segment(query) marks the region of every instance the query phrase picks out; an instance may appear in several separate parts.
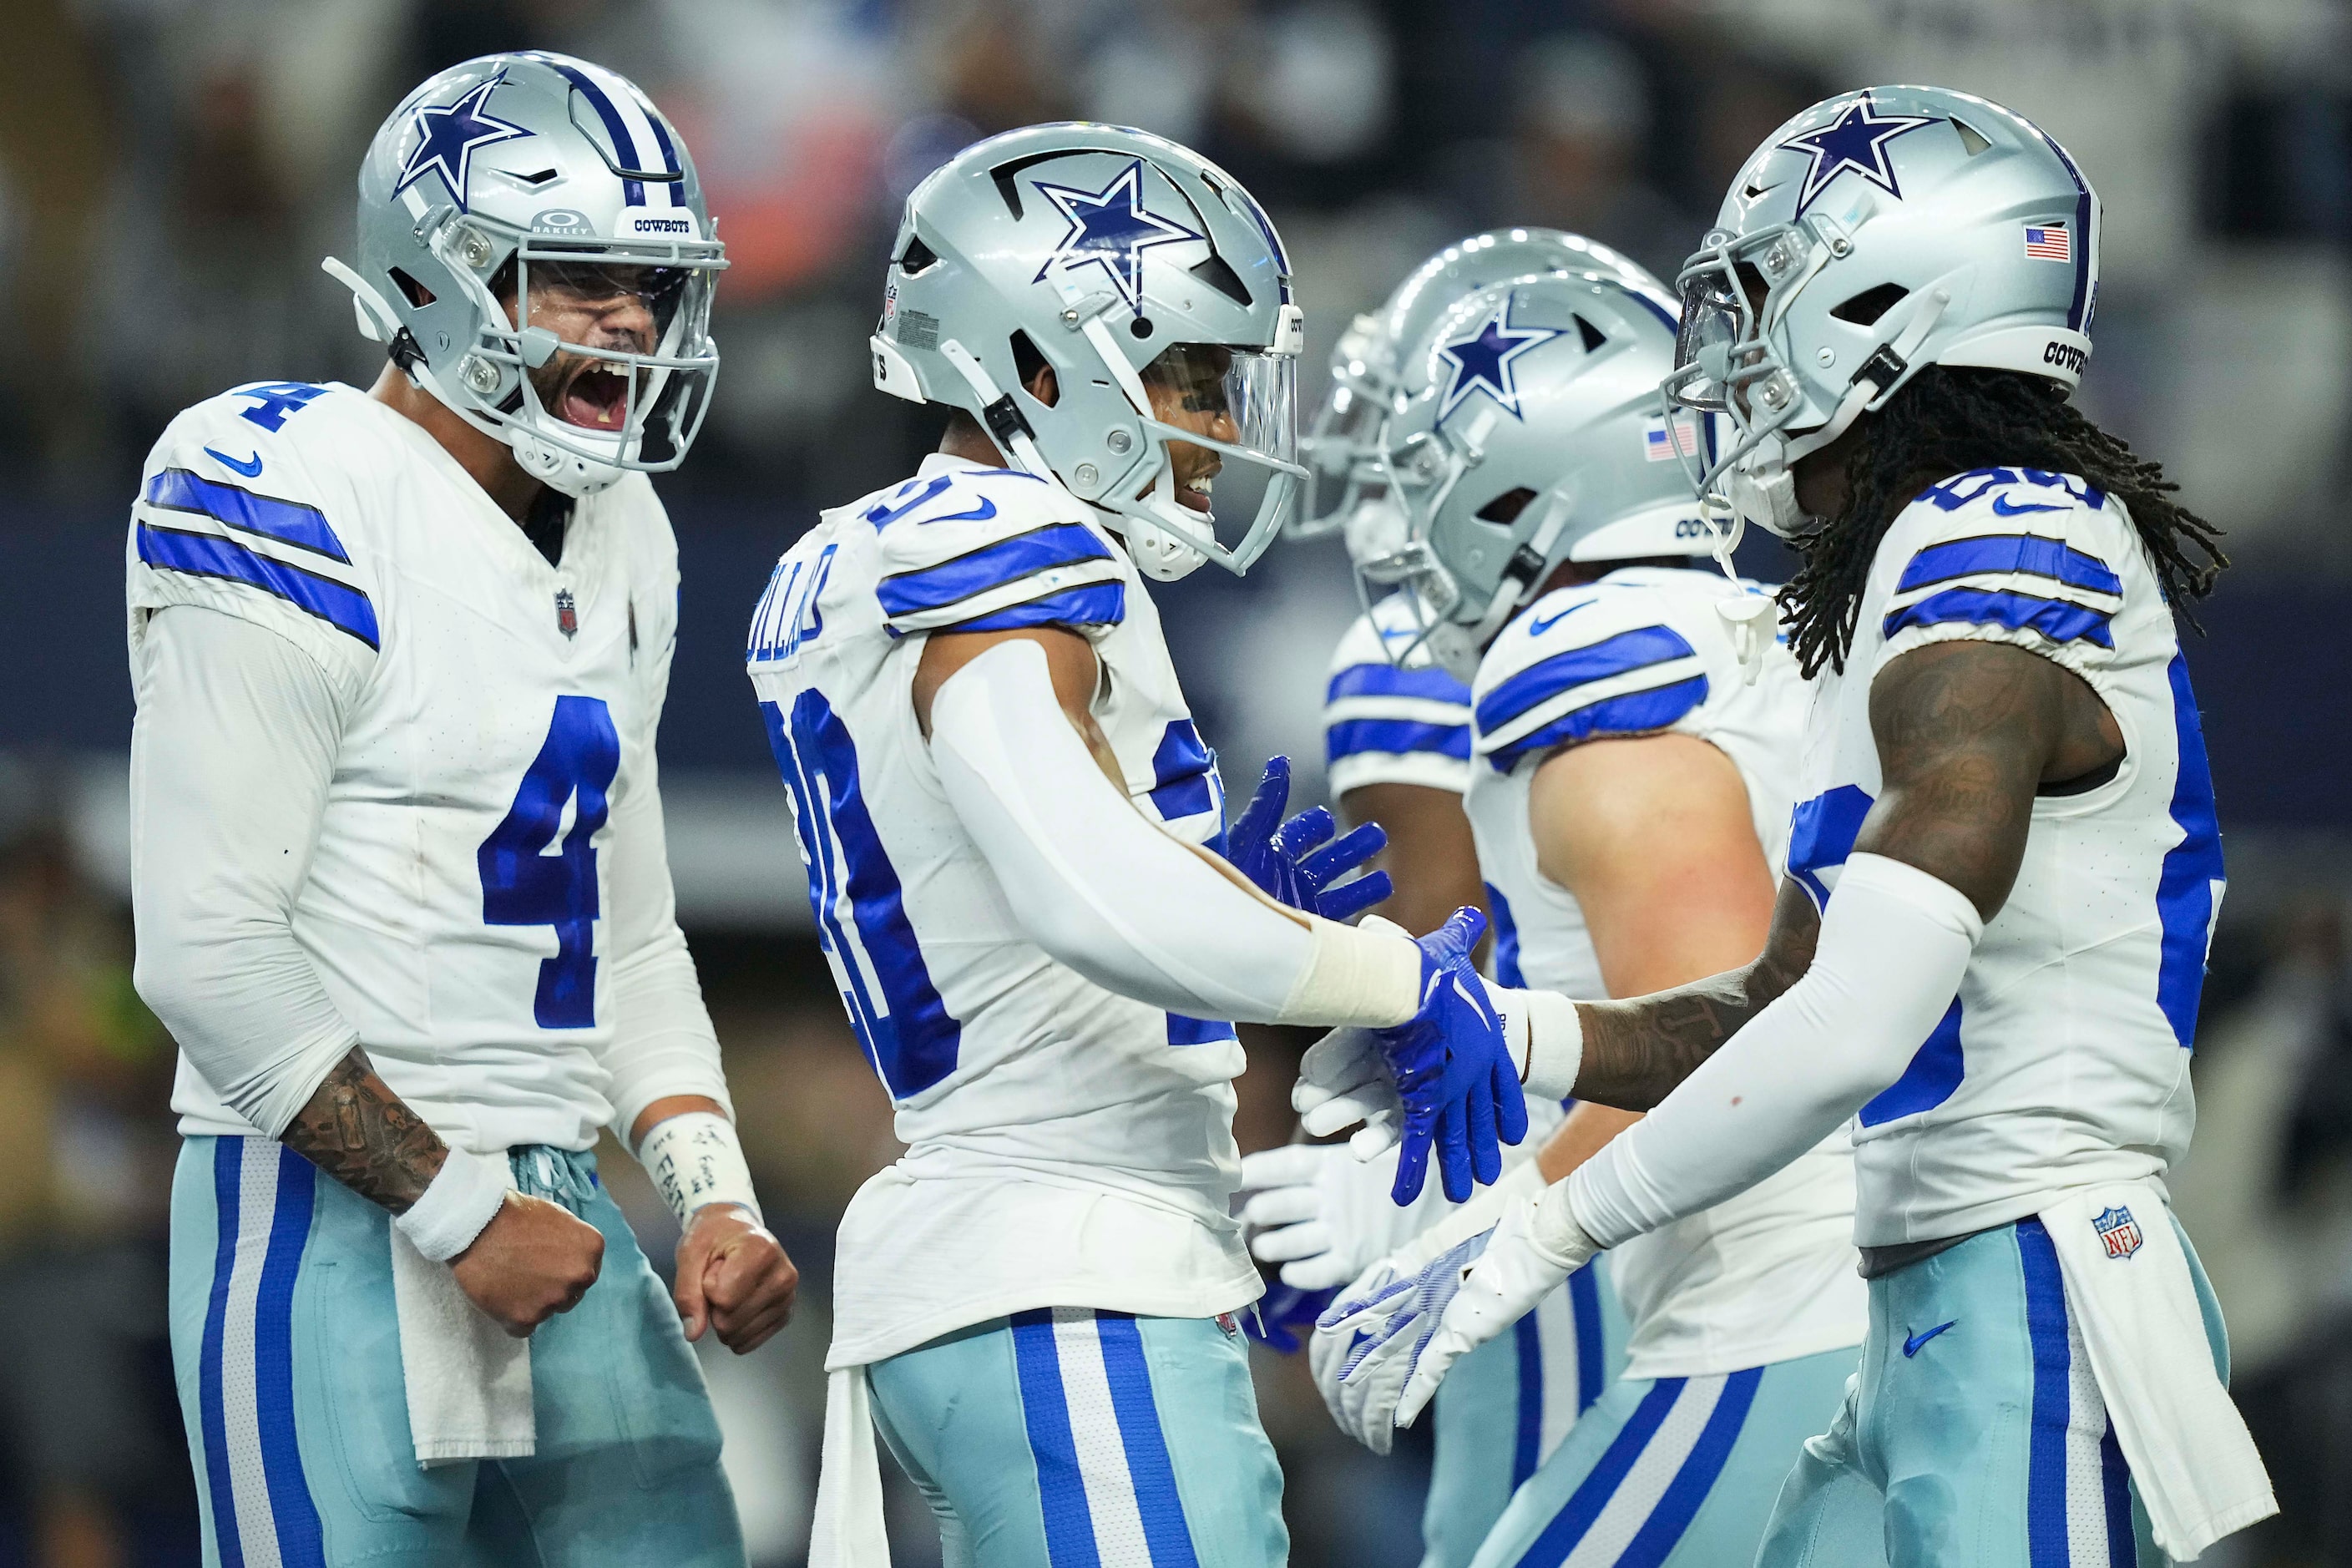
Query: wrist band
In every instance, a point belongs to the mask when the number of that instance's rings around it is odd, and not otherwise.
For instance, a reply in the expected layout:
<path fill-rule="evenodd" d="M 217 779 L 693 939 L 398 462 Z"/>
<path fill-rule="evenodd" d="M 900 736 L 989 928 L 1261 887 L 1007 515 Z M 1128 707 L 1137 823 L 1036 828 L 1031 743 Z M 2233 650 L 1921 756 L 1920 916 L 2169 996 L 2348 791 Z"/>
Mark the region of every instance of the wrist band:
<path fill-rule="evenodd" d="M 1419 1008 L 1421 951 L 1401 930 L 1375 919 L 1355 928 L 1309 915 L 1309 944 L 1307 961 L 1274 1023 L 1390 1027 L 1411 1019 Z"/>
<path fill-rule="evenodd" d="M 667 1205 L 682 1225 L 689 1222 L 697 1210 L 716 1203 L 739 1204 L 764 1223 L 734 1126 L 723 1117 L 709 1111 L 691 1111 L 664 1119 L 646 1133 L 637 1157 Z"/>
<path fill-rule="evenodd" d="M 464 1252 L 499 1211 L 512 1184 L 509 1160 L 503 1152 L 496 1155 L 478 1154 L 454 1147 L 448 1147 L 441 1168 L 417 1202 L 392 1221 L 420 1255 L 430 1261 L 445 1262 Z"/>
<path fill-rule="evenodd" d="M 1520 1081 L 1530 1097 L 1559 1100 L 1572 1095 L 1581 1065 L 1582 1044 L 1580 1017 L 1575 1002 L 1548 990 L 1519 993 L 1527 1021 L 1527 1045 Z"/>

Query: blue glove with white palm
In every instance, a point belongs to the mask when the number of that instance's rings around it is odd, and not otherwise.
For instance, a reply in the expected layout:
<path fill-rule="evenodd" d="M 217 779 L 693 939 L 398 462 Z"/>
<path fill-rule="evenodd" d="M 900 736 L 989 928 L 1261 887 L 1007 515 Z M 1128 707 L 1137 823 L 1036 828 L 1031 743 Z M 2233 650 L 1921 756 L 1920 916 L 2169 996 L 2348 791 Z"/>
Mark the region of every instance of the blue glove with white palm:
<path fill-rule="evenodd" d="M 1364 824 L 1332 842 L 1337 825 L 1329 810 L 1319 805 L 1284 820 L 1291 785 L 1291 763 L 1279 754 L 1267 762 L 1260 784 L 1225 835 L 1224 858 L 1265 893 L 1287 907 L 1338 921 L 1346 921 L 1386 900 L 1394 889 L 1385 869 L 1344 882 L 1340 880 L 1386 847 L 1386 833 L 1376 824 Z"/>

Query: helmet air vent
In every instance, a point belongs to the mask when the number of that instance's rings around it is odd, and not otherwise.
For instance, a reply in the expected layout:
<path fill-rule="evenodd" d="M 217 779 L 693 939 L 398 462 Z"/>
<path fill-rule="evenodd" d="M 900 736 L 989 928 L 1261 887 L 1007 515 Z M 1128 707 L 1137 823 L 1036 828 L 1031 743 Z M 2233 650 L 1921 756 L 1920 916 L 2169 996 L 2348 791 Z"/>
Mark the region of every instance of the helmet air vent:
<path fill-rule="evenodd" d="M 1607 335 L 1579 313 L 1572 317 L 1579 331 L 1585 352 L 1589 353 L 1597 352 L 1608 342 Z"/>
<path fill-rule="evenodd" d="M 1507 525 L 1515 521 L 1538 494 L 1531 487 L 1520 486 L 1506 491 L 1490 500 L 1474 514 L 1482 521 Z"/>
<path fill-rule="evenodd" d="M 414 309 L 422 309 L 434 303 L 436 297 L 420 282 L 400 268 L 394 267 L 388 269 L 390 278 Z"/>
<path fill-rule="evenodd" d="M 1222 257 L 1213 254 L 1189 268 L 1192 274 L 1212 288 L 1245 308 L 1251 303 L 1248 292 L 1239 277 Z"/>
<path fill-rule="evenodd" d="M 908 276 L 917 276 L 937 264 L 940 258 L 918 237 L 910 237 L 908 243 L 896 262 L 901 272 Z"/>
<path fill-rule="evenodd" d="M 1990 149 L 1990 141 L 1963 121 L 1954 118 L 1951 121 L 1967 155 L 1972 157 Z"/>
<path fill-rule="evenodd" d="M 1907 296 L 1908 289 L 1888 281 L 1853 296 L 1832 309 L 1830 313 L 1837 319 L 1864 327 L 1872 326 L 1891 309 Z"/>

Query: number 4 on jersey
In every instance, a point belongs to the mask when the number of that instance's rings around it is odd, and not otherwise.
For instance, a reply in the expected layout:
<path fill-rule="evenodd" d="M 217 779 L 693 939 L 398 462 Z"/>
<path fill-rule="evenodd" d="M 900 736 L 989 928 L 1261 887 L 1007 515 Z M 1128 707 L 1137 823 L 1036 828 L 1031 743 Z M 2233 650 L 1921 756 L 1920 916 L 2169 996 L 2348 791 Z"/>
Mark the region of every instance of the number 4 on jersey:
<path fill-rule="evenodd" d="M 605 701 L 592 697 L 558 696 L 547 738 L 520 782 L 512 807 L 478 851 L 485 922 L 492 925 L 553 926 L 559 951 L 540 966 L 534 1011 L 537 1024 L 543 1028 L 587 1028 L 594 1026 L 593 922 L 601 911 L 593 837 L 608 819 L 608 792 L 618 769 L 619 742 Z M 556 854 L 546 853 L 576 795 L 572 826 Z"/>

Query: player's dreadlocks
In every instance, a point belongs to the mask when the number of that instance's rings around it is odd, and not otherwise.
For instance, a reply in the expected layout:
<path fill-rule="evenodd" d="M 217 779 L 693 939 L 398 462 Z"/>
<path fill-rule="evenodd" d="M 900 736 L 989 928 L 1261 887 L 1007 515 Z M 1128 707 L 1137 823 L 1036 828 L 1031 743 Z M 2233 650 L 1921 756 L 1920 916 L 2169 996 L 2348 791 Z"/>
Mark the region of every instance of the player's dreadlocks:
<path fill-rule="evenodd" d="M 1842 671 L 1872 560 L 1885 531 L 1923 484 L 1978 468 L 2006 465 L 2073 474 L 2124 502 L 2169 601 L 2196 626 L 2185 603 L 2204 596 L 2229 561 L 2218 544 L 2221 530 L 2171 499 L 2179 487 L 2165 478 L 2159 463 L 2136 456 L 2125 442 L 2088 421 L 2053 381 L 2011 372 L 1930 365 L 1872 417 L 1846 459 L 1849 503 L 1843 512 L 1795 540 L 1804 563 L 1779 598 L 1791 649 L 1808 679 L 1826 666 Z"/>

